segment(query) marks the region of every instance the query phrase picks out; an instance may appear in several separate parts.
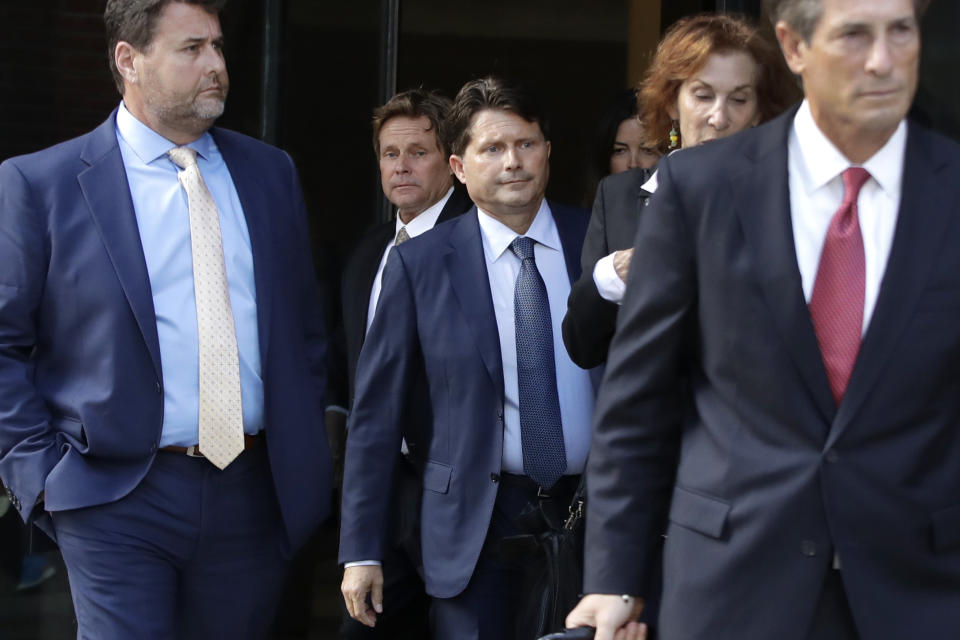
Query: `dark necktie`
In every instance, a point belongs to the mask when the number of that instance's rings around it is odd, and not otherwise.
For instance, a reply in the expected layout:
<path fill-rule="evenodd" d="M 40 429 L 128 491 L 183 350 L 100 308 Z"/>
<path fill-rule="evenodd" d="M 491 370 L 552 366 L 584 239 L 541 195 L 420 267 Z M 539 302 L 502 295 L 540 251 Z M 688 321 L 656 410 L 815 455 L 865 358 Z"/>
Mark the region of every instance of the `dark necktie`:
<path fill-rule="evenodd" d="M 828 229 L 809 306 L 811 316 L 834 398 L 838 407 L 843 397 L 859 350 L 862 332 L 865 294 L 865 262 L 863 241 L 859 223 L 857 202 L 860 190 L 871 175 L 864 169 L 857 166 L 843 171 L 844 198 Z"/>
<path fill-rule="evenodd" d="M 534 259 L 534 240 L 520 236 L 511 243 L 510 248 L 521 261 L 521 267 L 515 285 L 515 331 L 516 335 L 520 425 L 524 472 L 544 488 L 551 488 L 566 470 L 566 456 L 558 397 L 551 316 L 547 291 Z"/>

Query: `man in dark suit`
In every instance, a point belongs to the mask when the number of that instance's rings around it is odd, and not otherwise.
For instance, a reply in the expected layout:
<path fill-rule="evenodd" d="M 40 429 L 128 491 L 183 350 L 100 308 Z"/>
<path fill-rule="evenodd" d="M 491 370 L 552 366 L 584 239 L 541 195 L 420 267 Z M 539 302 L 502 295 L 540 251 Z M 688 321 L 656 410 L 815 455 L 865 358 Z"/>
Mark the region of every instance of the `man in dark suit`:
<path fill-rule="evenodd" d="M 512 637 L 524 566 L 500 554 L 500 539 L 523 532 L 516 518 L 530 507 L 569 504 L 586 457 L 593 392 L 589 375 L 568 360 L 558 331 L 571 282 L 577 277 L 580 252 L 588 218 L 587 213 L 545 201 L 550 146 L 542 117 L 524 93 L 493 78 L 468 82 L 458 94 L 450 115 L 452 146 L 451 166 L 477 206 L 469 212 L 397 247 L 389 255 L 379 306 L 359 360 L 355 399 L 350 418 L 344 484 L 340 561 L 351 564 L 345 571 L 343 593 L 351 615 L 372 627 L 383 608 L 378 586 L 383 580 L 379 566 L 354 564 L 382 559 L 396 452 L 406 436 L 422 478 L 421 534 L 425 588 L 432 597 L 431 625 L 434 638 L 496 640 Z M 414 405 L 426 419 L 416 425 L 402 419 Z"/>
<path fill-rule="evenodd" d="M 105 12 L 112 72 L 124 101 L 101 126 L 82 137 L 0 165 L 0 353 L 0 473 L 18 511 L 56 538 L 67 566 L 81 638 L 262 637 L 267 633 L 290 554 L 320 523 L 329 509 L 329 457 L 322 424 L 325 342 L 307 238 L 307 221 L 296 171 L 286 153 L 240 134 L 210 127 L 222 111 L 228 87 L 218 15 L 221 1 L 109 0 Z"/>
<path fill-rule="evenodd" d="M 788 64 L 802 78 L 806 98 L 800 107 L 766 125 L 665 159 L 659 167 L 660 186 L 640 222 L 632 270 L 598 403 L 588 480 L 586 596 L 567 620 L 570 625 L 598 625 L 598 640 L 639 637 L 632 618 L 640 608 L 661 536 L 665 534 L 659 638 L 749 638 L 808 639 L 955 638 L 960 624 L 960 376 L 960 250 L 960 147 L 905 120 L 916 87 L 920 46 L 918 21 L 926 2 L 907 0 L 774 0 L 767 6 Z M 681 377 L 688 381 L 690 399 L 679 403 L 674 392 Z"/>
<path fill-rule="evenodd" d="M 373 112 L 374 149 L 380 169 L 383 192 L 397 208 L 397 219 L 376 226 L 360 240 L 347 261 L 342 280 L 342 334 L 345 345 L 345 362 L 341 359 L 330 377 L 338 379 L 339 384 L 331 384 L 328 394 L 327 427 L 336 459 L 342 460 L 346 434 L 344 419 L 352 397 L 359 354 L 379 301 L 384 266 L 393 247 L 467 211 L 472 205 L 463 187 L 454 188 L 444 122 L 452 102 L 437 92 L 415 89 L 398 94 Z M 385 612 L 374 629 L 363 625 L 344 612 L 341 636 L 347 638 L 423 639 L 429 636 L 427 624 L 427 598 L 419 574 L 419 540 L 415 539 L 418 528 L 420 483 L 414 464 L 409 458 L 409 447 L 398 450 L 395 497 L 393 503 L 391 543 L 386 546 L 383 560 Z M 421 421 L 423 416 L 409 415 L 411 421 Z"/>

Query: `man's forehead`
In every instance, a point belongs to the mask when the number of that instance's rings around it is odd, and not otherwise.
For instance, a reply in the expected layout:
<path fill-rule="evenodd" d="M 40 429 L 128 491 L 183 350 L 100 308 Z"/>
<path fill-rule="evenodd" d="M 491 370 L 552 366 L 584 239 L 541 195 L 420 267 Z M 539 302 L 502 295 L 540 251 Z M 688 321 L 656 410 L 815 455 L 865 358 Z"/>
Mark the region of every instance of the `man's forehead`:
<path fill-rule="evenodd" d="M 820 24 L 824 26 L 832 26 L 849 23 L 860 24 L 869 24 L 895 21 L 915 17 L 915 5 L 914 0 L 822 0 L 822 10 Z"/>
<path fill-rule="evenodd" d="M 436 137 L 432 123 L 426 116 L 413 117 L 400 115 L 392 117 L 381 126 L 379 133 L 380 145 L 386 145 L 412 143 L 422 144 L 436 142 Z"/>
<path fill-rule="evenodd" d="M 499 137 L 504 135 L 520 133 L 524 135 L 529 135 L 535 131 L 537 135 L 542 133 L 538 122 L 527 120 L 514 112 L 502 109 L 494 109 L 490 108 L 481 110 L 474 115 L 470 124 L 470 131 L 473 137 L 479 139 L 487 139 Z"/>

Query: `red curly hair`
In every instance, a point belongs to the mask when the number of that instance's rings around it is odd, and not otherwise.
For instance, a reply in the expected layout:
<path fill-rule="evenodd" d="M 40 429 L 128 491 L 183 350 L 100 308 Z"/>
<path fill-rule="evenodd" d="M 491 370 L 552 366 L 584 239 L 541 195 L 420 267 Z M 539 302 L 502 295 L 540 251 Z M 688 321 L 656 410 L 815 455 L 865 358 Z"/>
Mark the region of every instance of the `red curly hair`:
<path fill-rule="evenodd" d="M 787 68 L 778 46 L 744 18 L 718 13 L 704 13 L 680 19 L 669 29 L 659 44 L 651 65 L 639 86 L 638 102 L 647 145 L 667 152 L 672 121 L 668 111 L 676 105 L 681 84 L 701 70 L 711 55 L 718 53 L 745 52 L 757 62 L 759 73 L 756 91 L 760 122 L 764 122 L 780 114 L 800 97 L 799 86 Z"/>

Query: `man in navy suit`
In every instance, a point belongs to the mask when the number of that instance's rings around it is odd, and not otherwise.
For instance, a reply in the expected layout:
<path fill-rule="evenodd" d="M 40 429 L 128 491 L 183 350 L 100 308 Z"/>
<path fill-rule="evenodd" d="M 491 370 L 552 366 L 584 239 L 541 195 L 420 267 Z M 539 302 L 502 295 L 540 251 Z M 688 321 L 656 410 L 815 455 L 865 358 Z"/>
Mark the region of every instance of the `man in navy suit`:
<path fill-rule="evenodd" d="M 341 357 L 333 358 L 327 400 L 327 428 L 335 460 L 342 460 L 346 434 L 345 419 L 352 396 L 359 353 L 374 317 L 381 291 L 383 269 L 393 247 L 467 211 L 472 205 L 462 185 L 454 186 L 445 131 L 445 120 L 451 104 L 450 99 L 436 92 L 415 88 L 399 93 L 373 112 L 374 150 L 379 163 L 383 193 L 397 209 L 396 219 L 379 224 L 362 237 L 348 259 L 342 279 L 342 336 L 345 346 Z M 427 611 L 428 602 L 418 570 L 420 554 L 418 532 L 420 493 L 419 480 L 408 444 L 398 451 L 395 493 L 391 518 L 391 542 L 386 546 L 383 560 L 385 612 L 375 628 L 367 627 L 344 613 L 340 636 L 352 640 L 380 638 L 392 640 L 422 640 L 428 636 Z M 420 422 L 423 417 L 412 412 L 406 419 Z"/>
<path fill-rule="evenodd" d="M 597 640 L 639 637 L 632 619 L 651 585 L 657 553 L 663 550 L 663 581 L 658 630 L 660 640 L 766 638 L 810 640 L 956 637 L 960 622 L 960 200 L 958 145 L 905 120 L 917 85 L 923 0 L 774 0 L 767 6 L 788 64 L 803 80 L 805 101 L 769 124 L 666 158 L 660 166 L 660 185 L 639 225 L 631 273 L 598 402 L 588 481 L 585 597 L 567 620 L 570 625 L 597 625 Z"/>
<path fill-rule="evenodd" d="M 579 258 L 589 214 L 545 201 L 550 145 L 543 118 L 523 92 L 492 78 L 468 82 L 457 95 L 449 117 L 452 153 L 449 163 L 476 205 L 471 211 L 395 248 L 389 256 L 377 312 L 360 356 L 354 404 L 349 423 L 339 559 L 346 564 L 343 592 L 350 615 L 373 627 L 382 609 L 380 560 L 383 556 L 396 452 L 406 437 L 422 478 L 421 535 L 425 588 L 432 597 L 431 624 L 435 638 L 497 640 L 512 637 L 523 574 L 523 565 L 500 552 L 502 538 L 528 532 L 517 524 L 520 514 L 540 506 L 566 506 L 576 488 L 587 454 L 593 393 L 590 376 L 568 360 L 559 331 L 571 282 L 579 275 Z M 402 419 L 415 404 L 423 420 L 415 425 Z"/>
<path fill-rule="evenodd" d="M 329 456 L 322 423 L 325 342 L 307 238 L 307 222 L 296 171 L 286 153 L 239 134 L 211 127 L 222 111 L 228 87 L 216 1 L 109 0 L 105 12 L 112 72 L 124 100 L 107 121 L 90 133 L 41 152 L 9 160 L 0 167 L 0 415 L 0 473 L 16 508 L 57 540 L 67 566 L 81 638 L 265 637 L 290 555 L 320 523 L 329 509 Z"/>

